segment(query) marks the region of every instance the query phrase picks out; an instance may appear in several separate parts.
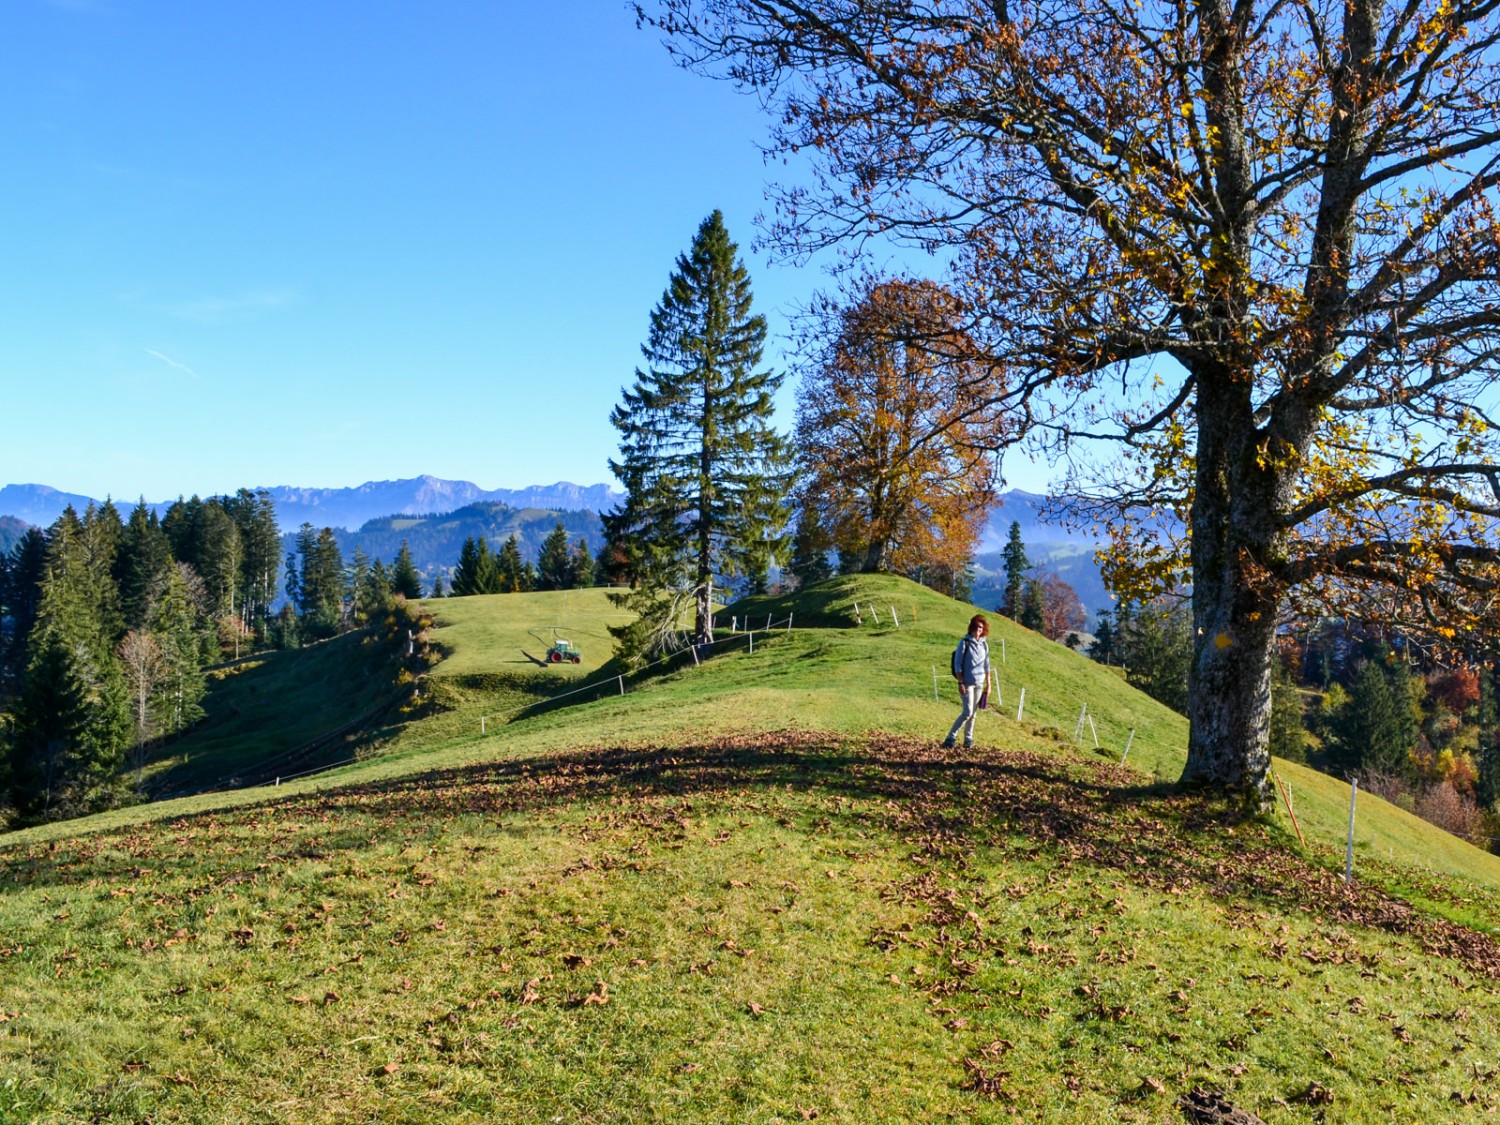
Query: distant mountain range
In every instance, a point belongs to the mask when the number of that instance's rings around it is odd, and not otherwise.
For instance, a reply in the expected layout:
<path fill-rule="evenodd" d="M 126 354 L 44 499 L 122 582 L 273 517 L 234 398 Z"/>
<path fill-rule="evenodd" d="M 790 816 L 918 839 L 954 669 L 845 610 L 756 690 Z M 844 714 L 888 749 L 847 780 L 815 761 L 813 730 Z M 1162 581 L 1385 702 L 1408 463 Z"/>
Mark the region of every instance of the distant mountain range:
<path fill-rule="evenodd" d="M 561 520 L 572 537 L 586 536 L 595 551 L 601 546 L 598 513 L 614 507 L 622 496 L 607 484 L 579 485 L 567 482 L 516 489 L 485 490 L 472 483 L 425 475 L 407 480 L 372 482 L 349 488 L 268 487 L 282 532 L 293 532 L 304 523 L 335 529 L 346 555 L 357 545 L 373 558 L 393 559 L 402 539 L 409 539 L 416 565 L 427 575 L 449 571 L 466 536 L 486 534 L 496 543 L 515 531 L 527 556 L 533 557 L 541 539 Z M 1044 521 L 1044 496 L 1015 489 L 1003 494 L 981 539 L 974 586 L 975 603 L 988 607 L 998 600 L 1002 582 L 999 553 L 1013 521 L 1018 524 L 1032 562 L 1072 583 L 1090 613 L 1111 604 L 1092 558 L 1097 539 Z M 71 504 L 78 512 L 100 499 L 62 492 L 41 484 L 10 485 L 0 488 L 0 549 L 5 549 L 25 529 L 16 522 L 47 527 Z M 124 517 L 136 501 L 119 498 L 116 503 Z M 161 513 L 175 500 L 147 502 Z"/>
<path fill-rule="evenodd" d="M 296 530 L 304 522 L 353 532 L 373 519 L 401 515 L 424 516 L 447 513 L 476 504 L 497 503 L 516 510 L 601 511 L 614 507 L 621 495 L 605 484 L 583 486 L 566 482 L 525 488 L 485 490 L 468 481 L 449 481 L 426 475 L 407 480 L 370 482 L 351 488 L 266 487 L 274 503 L 279 524 L 283 532 Z M 49 526 L 70 504 L 79 512 L 99 498 L 61 492 L 43 484 L 11 484 L 0 488 L 0 515 L 10 515 L 36 527 Z M 137 501 L 123 497 L 114 499 L 124 517 Z M 148 506 L 163 513 L 176 499 L 148 502 Z"/>
<path fill-rule="evenodd" d="M 27 532 L 29 526 L 26 522 L 11 516 L 0 515 L 0 555 L 9 552 L 15 544 Z"/>

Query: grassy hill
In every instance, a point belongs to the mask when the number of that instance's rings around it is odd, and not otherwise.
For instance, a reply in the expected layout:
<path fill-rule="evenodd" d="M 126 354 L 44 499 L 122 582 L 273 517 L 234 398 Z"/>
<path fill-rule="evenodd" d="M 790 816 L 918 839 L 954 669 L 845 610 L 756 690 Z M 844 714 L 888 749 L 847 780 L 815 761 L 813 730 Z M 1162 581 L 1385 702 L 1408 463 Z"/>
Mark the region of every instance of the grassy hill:
<path fill-rule="evenodd" d="M 940 752 L 936 745 L 957 710 L 943 665 L 971 610 L 895 579 L 854 579 L 725 611 L 763 631 L 723 637 L 712 658 L 627 680 L 607 662 L 602 591 L 438 602 L 435 641 L 450 652 L 425 689 L 447 709 L 392 731 L 380 757 L 278 789 L 214 794 L 0 838 L 0 1120 L 207 1121 L 1184 1121 L 1178 1100 L 1206 1090 L 1269 1121 L 1483 1120 L 1500 1106 L 1500 863 L 1388 806 L 1361 798 L 1355 885 L 1341 884 L 1347 792 L 1331 779 L 1285 765 L 1309 846 L 1299 846 L 1284 816 L 1236 824 L 1168 784 L 1180 768 L 1186 724 L 1100 667 L 1003 621 L 994 622 L 1004 706 L 981 717 L 974 752 Z M 585 663 L 557 670 L 524 663 L 555 625 L 584 647 Z M 1102 747 L 1071 737 L 1087 703 Z"/>

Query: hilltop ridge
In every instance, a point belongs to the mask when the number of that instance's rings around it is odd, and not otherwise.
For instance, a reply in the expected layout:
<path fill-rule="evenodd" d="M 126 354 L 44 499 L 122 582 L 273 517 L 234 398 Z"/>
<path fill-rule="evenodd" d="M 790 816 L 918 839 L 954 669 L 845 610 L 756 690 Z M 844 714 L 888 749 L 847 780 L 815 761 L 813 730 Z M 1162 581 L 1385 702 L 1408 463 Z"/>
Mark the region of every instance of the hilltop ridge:
<path fill-rule="evenodd" d="M 1500 1109 L 1500 863 L 1375 799 L 1360 804 L 1354 886 L 1341 882 L 1346 793 L 1336 781 L 1281 763 L 1309 843 L 1299 846 L 1283 814 L 1248 822 L 1171 784 L 1182 764 L 1185 722 L 1099 666 L 1006 620 L 993 621 L 1003 706 L 983 715 L 974 751 L 940 751 L 936 742 L 957 708 L 940 666 L 972 609 L 898 578 L 854 577 L 725 608 L 715 649 L 631 676 L 611 661 L 604 590 L 443 599 L 430 639 L 449 654 L 424 681 L 435 709 L 388 730 L 365 761 L 276 788 L 213 794 L 0 838 L 0 930 L 6 967 L 0 1084 L 21 1117 L 251 1121 L 268 1104 L 284 1119 L 705 1121 L 1182 1121 L 1182 1104 L 1202 1094 L 1268 1121 L 1356 1121 L 1476 1119 Z M 584 664 L 550 669 L 535 658 L 554 627 L 583 648 Z"/>

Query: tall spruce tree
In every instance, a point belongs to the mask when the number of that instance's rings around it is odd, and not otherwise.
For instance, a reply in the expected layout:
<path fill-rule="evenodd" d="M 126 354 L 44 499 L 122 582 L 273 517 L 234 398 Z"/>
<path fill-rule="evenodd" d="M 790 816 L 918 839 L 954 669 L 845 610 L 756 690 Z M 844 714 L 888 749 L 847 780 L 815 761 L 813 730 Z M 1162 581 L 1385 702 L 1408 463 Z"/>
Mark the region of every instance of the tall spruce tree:
<path fill-rule="evenodd" d="M 107 797 L 107 786 L 130 743 L 131 726 L 125 684 L 114 652 L 117 597 L 110 566 L 113 557 L 112 534 L 118 530 L 91 505 L 83 521 L 70 506 L 49 530 L 37 618 L 29 639 L 27 668 L 16 708 L 10 751 L 11 801 L 23 818 L 36 820 L 76 814 L 102 806 Z"/>
<path fill-rule="evenodd" d="M 476 577 L 479 565 L 480 544 L 484 544 L 485 553 L 488 554 L 488 547 L 482 535 L 477 542 L 474 536 L 467 536 L 463 544 L 452 575 L 451 592 L 453 596 L 469 596 L 480 592 L 476 585 Z"/>
<path fill-rule="evenodd" d="M 543 591 L 569 589 L 573 584 L 573 571 L 568 538 L 563 524 L 560 519 L 542 544 L 537 561 L 537 589 Z"/>
<path fill-rule="evenodd" d="M 1017 619 L 1020 625 L 1037 632 L 1042 632 L 1045 624 L 1045 590 L 1040 580 L 1028 578 L 1024 583 L 1022 596 Z"/>
<path fill-rule="evenodd" d="M 595 570 L 596 564 L 586 537 L 580 537 L 577 541 L 570 558 L 571 577 L 570 581 L 573 588 L 588 588 L 594 585 Z"/>
<path fill-rule="evenodd" d="M 506 593 L 523 592 L 531 588 L 531 579 L 528 574 L 528 566 L 522 559 L 517 535 L 513 532 L 507 539 L 496 556 L 492 557 L 492 564 L 484 577 L 485 588 L 480 592 L 491 593 L 502 592 Z"/>
<path fill-rule="evenodd" d="M 46 537 L 39 529 L 31 528 L 26 531 L 10 552 L 4 574 L 4 585 L 0 592 L 0 614 L 8 619 L 8 625 L 0 630 L 0 692 L 12 692 L 18 683 L 27 661 L 27 641 L 38 613 L 46 559 Z"/>
<path fill-rule="evenodd" d="M 421 597 L 421 578 L 415 566 L 407 540 L 403 540 L 391 572 L 391 584 L 392 592 L 410 600 L 415 600 Z"/>
<path fill-rule="evenodd" d="M 712 607 L 715 578 L 759 574 L 782 546 L 790 449 L 771 426 L 772 398 L 783 377 L 759 370 L 766 333 L 765 318 L 753 314 L 750 278 L 717 210 L 701 223 L 689 251 L 679 257 L 665 293 L 651 315 L 648 338 L 642 349 L 645 366 L 610 417 L 621 436 L 621 456 L 610 465 L 627 493 L 620 507 L 605 518 L 607 539 L 630 544 L 641 589 L 619 600 L 641 614 L 676 613 L 660 595 L 667 591 L 690 592 L 695 606 L 694 636 L 699 643 L 713 640 Z M 651 632 L 660 640 L 676 634 L 674 620 Z"/>
<path fill-rule="evenodd" d="M 170 734 L 184 730 L 203 717 L 204 711 L 200 704 L 207 690 L 203 669 L 203 635 L 207 628 L 196 611 L 190 580 L 193 571 L 184 564 L 175 564 L 165 572 L 160 593 L 153 605 L 149 626 L 161 645 L 164 664 L 164 674 L 154 702 L 158 724 L 163 731 Z"/>
<path fill-rule="evenodd" d="M 126 629 L 137 630 L 146 623 L 155 599 L 159 596 L 168 569 L 174 566 L 168 539 L 154 511 L 148 509 L 143 497 L 132 511 L 124 530 L 114 568 Z"/>
<path fill-rule="evenodd" d="M 1003 603 L 999 611 L 1014 620 L 1019 620 L 1023 607 L 1026 583 L 1026 572 L 1031 565 L 1026 553 L 1018 521 L 1013 521 L 1010 527 L 1006 544 L 1002 554 L 1005 579 Z"/>
<path fill-rule="evenodd" d="M 232 497 L 224 497 L 221 503 L 238 528 L 241 549 L 238 592 L 239 614 L 245 630 L 253 632 L 257 639 L 264 640 L 268 626 L 270 607 L 276 596 L 281 537 L 275 514 L 274 502 L 267 491 L 242 489 Z"/>
<path fill-rule="evenodd" d="M 302 619 L 302 628 L 309 636 L 326 637 L 336 634 L 342 625 L 346 584 L 342 555 L 335 536 L 329 527 L 316 532 L 311 524 L 304 522 L 296 535 L 296 556 L 288 555 L 288 594 L 295 600 Z"/>

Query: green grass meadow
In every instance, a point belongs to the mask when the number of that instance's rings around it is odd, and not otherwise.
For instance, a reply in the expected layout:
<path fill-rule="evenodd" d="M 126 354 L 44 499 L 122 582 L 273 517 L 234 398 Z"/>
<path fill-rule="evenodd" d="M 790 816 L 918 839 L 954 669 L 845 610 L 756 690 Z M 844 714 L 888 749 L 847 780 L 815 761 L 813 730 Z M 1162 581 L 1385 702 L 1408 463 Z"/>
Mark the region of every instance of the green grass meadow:
<path fill-rule="evenodd" d="M 1300 845 L 1284 812 L 1245 822 L 1176 789 L 1187 725 L 1106 669 L 992 615 L 1003 703 L 980 717 L 973 752 L 938 750 L 958 705 L 945 665 L 972 609 L 895 578 L 856 578 L 726 608 L 753 636 L 721 629 L 714 653 L 629 677 L 612 662 L 605 626 L 622 619 L 601 590 L 436 601 L 431 639 L 446 655 L 422 684 L 422 717 L 384 724 L 360 763 L 272 788 L 222 790 L 0 837 L 0 1121 L 1033 1122 L 1179 1122 L 1194 1090 L 1275 1122 L 1483 1121 L 1500 1106 L 1500 862 L 1364 794 L 1359 797 L 1355 883 L 1342 883 L 1348 789 L 1303 767 L 1282 766 L 1308 844 Z M 578 667 L 537 663 L 554 628 L 584 651 Z M 223 755 L 267 752 L 247 733 Z"/>

